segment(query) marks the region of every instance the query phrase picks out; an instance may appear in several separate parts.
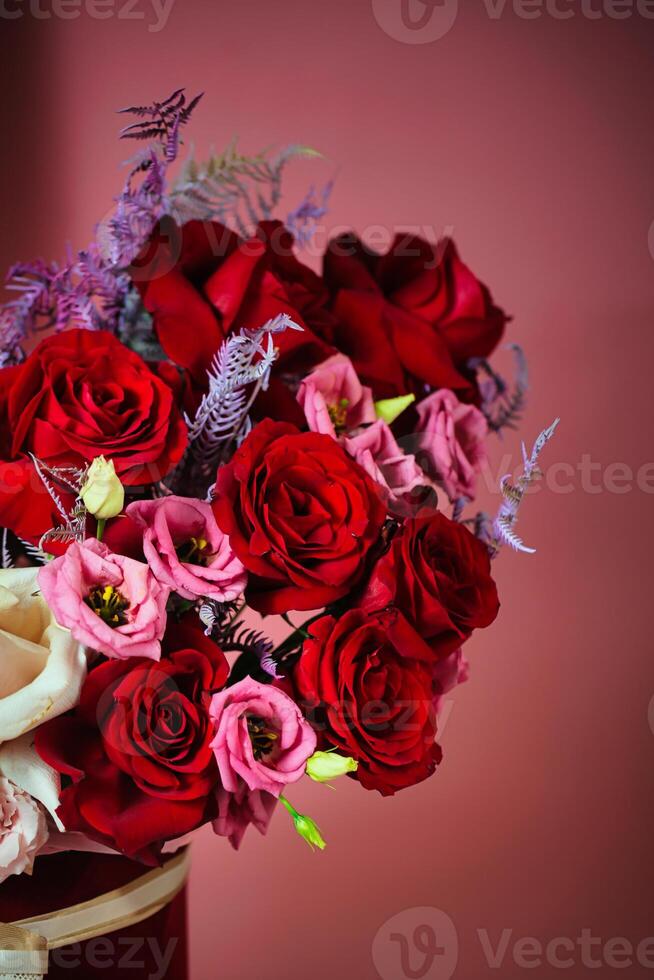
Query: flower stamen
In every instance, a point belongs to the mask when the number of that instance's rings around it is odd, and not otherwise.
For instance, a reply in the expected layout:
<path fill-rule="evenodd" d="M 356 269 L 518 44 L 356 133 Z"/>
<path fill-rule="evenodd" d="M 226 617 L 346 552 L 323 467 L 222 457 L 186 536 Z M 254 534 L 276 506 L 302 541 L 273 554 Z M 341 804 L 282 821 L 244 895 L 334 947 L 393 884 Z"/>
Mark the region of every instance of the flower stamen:
<path fill-rule="evenodd" d="M 247 717 L 248 732 L 253 748 L 254 759 L 258 761 L 264 756 L 268 755 L 272 752 L 275 743 L 278 739 L 278 733 L 272 730 L 266 728 L 265 720 L 259 716 L 249 715 Z"/>
<path fill-rule="evenodd" d="M 124 625 L 128 622 L 127 611 L 130 606 L 129 600 L 119 591 L 110 585 L 105 586 L 99 585 L 92 589 L 84 601 L 107 625 L 114 629 Z"/>
<path fill-rule="evenodd" d="M 336 404 L 328 405 L 328 411 L 329 417 L 337 434 L 341 434 L 347 430 L 347 415 L 349 404 L 349 399 L 344 397 Z"/>
<path fill-rule="evenodd" d="M 181 545 L 176 549 L 176 553 L 180 562 L 185 563 L 199 565 L 206 567 L 215 554 L 209 550 L 209 542 L 205 539 L 201 537 L 191 537 L 188 541 Z"/>

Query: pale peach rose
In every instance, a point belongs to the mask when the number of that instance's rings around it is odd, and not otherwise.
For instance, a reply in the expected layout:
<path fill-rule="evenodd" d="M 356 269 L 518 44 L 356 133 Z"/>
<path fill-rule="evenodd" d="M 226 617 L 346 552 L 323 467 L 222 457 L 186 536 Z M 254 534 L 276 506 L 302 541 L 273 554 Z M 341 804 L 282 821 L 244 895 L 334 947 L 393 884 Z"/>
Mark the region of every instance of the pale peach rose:
<path fill-rule="evenodd" d="M 68 630 L 58 626 L 51 611 L 39 591 L 38 568 L 0 569 L 0 743 L 15 739 L 46 721 L 68 710 L 77 703 L 81 686 L 86 673 L 86 659 L 83 647 L 76 641 Z"/>

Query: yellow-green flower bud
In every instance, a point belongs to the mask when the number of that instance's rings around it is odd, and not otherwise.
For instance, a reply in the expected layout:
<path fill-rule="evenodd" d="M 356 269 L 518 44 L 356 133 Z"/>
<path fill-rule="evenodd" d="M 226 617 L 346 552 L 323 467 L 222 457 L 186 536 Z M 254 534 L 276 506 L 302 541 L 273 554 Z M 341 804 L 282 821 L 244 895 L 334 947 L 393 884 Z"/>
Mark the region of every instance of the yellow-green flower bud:
<path fill-rule="evenodd" d="M 88 512 L 99 521 L 104 521 L 117 516 L 122 512 L 124 506 L 125 494 L 123 486 L 116 474 L 113 460 L 106 460 L 104 456 L 99 456 L 94 459 L 88 470 L 86 480 L 80 492 L 80 496 Z"/>
<path fill-rule="evenodd" d="M 316 847 L 322 850 L 326 847 L 326 843 L 322 837 L 320 832 L 314 821 L 306 815 L 298 814 L 294 819 L 295 828 L 300 836 L 308 843 L 312 850 Z"/>
<path fill-rule="evenodd" d="M 312 850 L 316 847 L 322 850 L 326 847 L 326 843 L 322 837 L 318 827 L 310 817 L 299 813 L 282 794 L 279 799 L 293 818 L 295 828 L 298 834 L 305 840 Z"/>
<path fill-rule="evenodd" d="M 335 778 L 357 770 L 358 764 L 356 760 L 351 757 L 346 757 L 334 752 L 317 751 L 308 760 L 306 766 L 306 772 L 312 780 L 322 783 L 326 783 Z"/>
<path fill-rule="evenodd" d="M 374 402 L 375 411 L 378 418 L 381 419 L 389 425 L 396 420 L 403 411 L 415 401 L 415 394 L 406 395 L 382 400 Z"/>

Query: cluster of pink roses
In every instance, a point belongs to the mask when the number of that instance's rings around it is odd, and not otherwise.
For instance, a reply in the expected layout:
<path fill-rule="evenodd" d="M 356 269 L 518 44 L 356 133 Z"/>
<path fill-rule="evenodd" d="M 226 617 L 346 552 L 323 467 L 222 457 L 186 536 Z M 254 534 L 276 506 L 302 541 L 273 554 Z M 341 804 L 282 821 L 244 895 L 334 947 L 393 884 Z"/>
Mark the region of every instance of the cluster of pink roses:
<path fill-rule="evenodd" d="M 488 427 L 485 417 L 476 406 L 460 402 L 453 390 L 441 389 L 427 396 L 416 405 L 417 423 L 413 431 L 402 437 L 399 443 L 387 421 L 377 415 L 371 389 L 361 383 L 349 358 L 337 353 L 322 363 L 301 382 L 298 397 L 310 429 L 341 439 L 347 451 L 381 487 L 391 508 L 402 515 L 410 505 L 415 491 L 440 485 L 452 502 L 459 498 L 474 499 L 477 478 L 487 458 L 486 442 Z M 412 401 L 401 397 L 397 400 L 400 410 Z M 393 413 L 393 400 L 389 400 L 387 410 Z M 418 494 L 416 500 L 424 499 L 424 495 Z"/>
<path fill-rule="evenodd" d="M 115 657 L 138 656 L 158 660 L 161 654 L 161 642 L 167 623 L 166 605 L 172 590 L 187 599 L 209 597 L 221 602 L 231 602 L 243 593 L 247 579 L 244 567 L 231 550 L 228 538 L 219 530 L 210 505 L 194 499 L 170 496 L 150 501 L 135 501 L 128 506 L 124 520 L 133 522 L 143 530 L 142 544 L 143 562 L 114 552 L 105 544 L 92 538 L 70 546 L 64 555 L 45 566 L 40 573 L 41 588 L 60 625 L 66 626 L 81 643 Z"/>

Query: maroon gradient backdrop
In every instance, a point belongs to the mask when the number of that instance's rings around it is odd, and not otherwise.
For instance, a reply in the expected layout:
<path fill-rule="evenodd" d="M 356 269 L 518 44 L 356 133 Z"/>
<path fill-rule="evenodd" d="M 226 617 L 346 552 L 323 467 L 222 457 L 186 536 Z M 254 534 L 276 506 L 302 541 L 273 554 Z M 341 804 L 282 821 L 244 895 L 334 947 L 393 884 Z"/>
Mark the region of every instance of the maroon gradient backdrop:
<path fill-rule="evenodd" d="M 653 20 L 607 3 L 559 4 L 571 18 L 529 6 L 529 20 L 513 8 L 466 2 L 447 35 L 418 45 L 415 31 L 399 26 L 400 0 L 308 0 L 177 1 L 164 28 L 153 32 L 150 0 L 138 0 L 145 20 L 119 18 L 120 0 L 109 18 L 37 19 L 27 6 L 7 1 L 23 18 L 0 20 L 3 72 L 2 259 L 60 254 L 67 239 L 82 247 L 123 179 L 116 168 L 132 149 L 115 141 L 115 107 L 163 96 L 178 85 L 208 92 L 192 127 L 199 154 L 238 135 L 247 151 L 296 140 L 323 150 L 326 161 L 299 164 L 289 173 L 287 207 L 297 203 L 309 183 L 337 176 L 329 227 L 351 225 L 374 238 L 404 227 L 421 227 L 429 237 L 452 232 L 466 259 L 515 318 L 510 334 L 530 355 L 533 388 L 522 431 L 529 441 L 558 414 L 563 421 L 546 459 L 551 487 L 528 501 L 521 529 L 537 556 L 503 555 L 496 565 L 504 606 L 495 628 L 468 644 L 473 678 L 455 694 L 443 738 L 446 759 L 433 780 L 386 802 L 346 781 L 333 792 L 311 784 L 292 793 L 297 805 L 315 817 L 330 845 L 323 854 L 311 854 L 279 812 L 265 841 L 253 833 L 238 856 L 208 832 L 197 842 L 191 890 L 192 980 L 329 980 L 335 978 L 407 980 L 391 931 L 406 936 L 415 977 L 446 978 L 523 977 L 520 938 L 564 939 L 532 976 L 559 975 L 553 955 L 569 963 L 568 976 L 611 976 L 625 946 L 593 944 L 594 973 L 577 941 L 585 928 L 604 943 L 621 936 L 635 945 L 654 932 L 651 899 L 654 735 L 647 716 L 652 694 L 652 476 L 651 400 L 653 276 L 654 130 L 651 117 Z M 452 921 L 440 920 L 439 941 L 447 949 L 428 962 L 415 946 L 415 927 L 431 920 L 421 907 L 436 907 Z M 493 476 L 517 464 L 518 435 L 510 434 L 494 448 Z M 504 935 L 507 953 L 499 970 L 490 969 L 484 937 L 495 949 Z M 621 972 L 627 976 L 650 976 L 644 954 Z M 383 928 L 388 919 L 405 910 L 398 926 Z M 574 468 L 586 457 L 586 476 Z"/>

